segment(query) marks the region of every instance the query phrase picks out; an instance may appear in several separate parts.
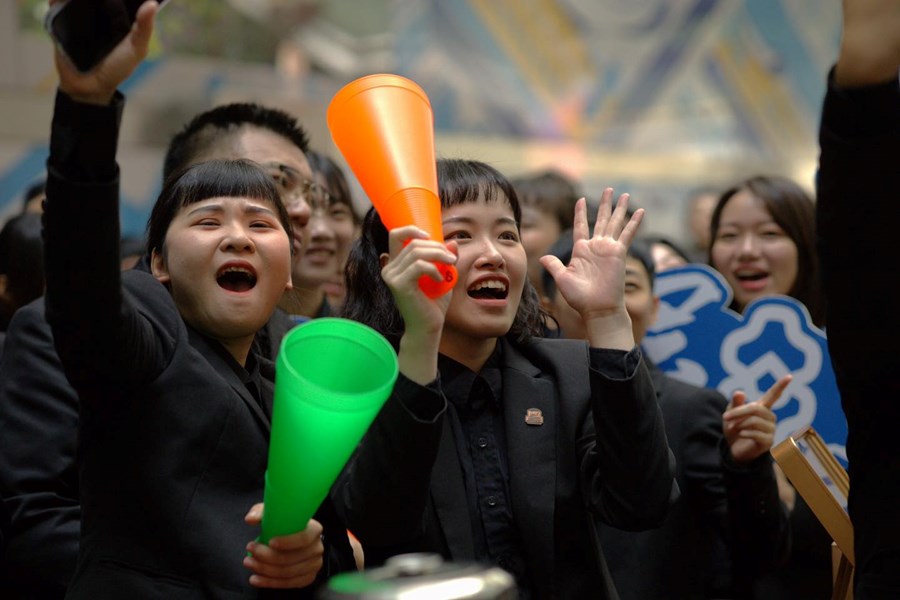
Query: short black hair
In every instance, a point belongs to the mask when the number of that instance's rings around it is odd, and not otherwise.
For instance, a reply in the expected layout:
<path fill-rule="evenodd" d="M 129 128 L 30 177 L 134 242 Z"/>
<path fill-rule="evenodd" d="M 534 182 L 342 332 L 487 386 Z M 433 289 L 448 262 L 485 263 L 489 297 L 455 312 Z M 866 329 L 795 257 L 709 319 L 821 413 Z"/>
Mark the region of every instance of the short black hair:
<path fill-rule="evenodd" d="M 31 184 L 26 190 L 23 197 L 22 211 L 26 210 L 28 204 L 32 199 L 45 194 L 46 180 L 42 179 Z"/>
<path fill-rule="evenodd" d="M 657 234 L 650 234 L 643 236 L 641 238 L 649 248 L 655 244 L 660 244 L 666 246 L 687 263 L 691 263 L 694 262 L 688 255 L 686 251 L 678 244 L 670 238 L 666 236 Z"/>
<path fill-rule="evenodd" d="M 309 149 L 308 134 L 295 118 L 283 111 L 262 106 L 255 103 L 233 103 L 214 108 L 198 115 L 185 125 L 170 141 L 164 160 L 163 171 L 163 178 L 167 179 L 175 172 L 183 169 L 225 136 L 233 134 L 240 127 L 248 125 L 268 130 L 289 140 L 297 146 L 305 155 Z"/>
<path fill-rule="evenodd" d="M 41 215 L 33 213 L 23 213 L 10 219 L 0 231 L 0 274 L 7 276 L 6 299 L 0 303 L 0 314 L 4 322 L 10 318 L 17 308 L 43 295 L 44 281 L 42 223 Z"/>
<path fill-rule="evenodd" d="M 557 220 L 561 230 L 571 227 L 574 219 L 574 206 L 581 195 L 575 183 L 557 170 L 550 169 L 542 172 L 520 176 L 511 180 L 514 187 L 523 206 L 529 206 L 553 215 Z"/>
<path fill-rule="evenodd" d="M 214 160 L 193 164 L 174 174 L 167 179 L 148 219 L 146 236 L 148 255 L 154 251 L 163 253 L 166 234 L 178 211 L 183 207 L 216 197 L 250 197 L 269 202 L 276 210 L 278 217 L 288 236 L 292 237 L 291 223 L 276 183 L 257 163 L 245 159 L 231 160 Z"/>

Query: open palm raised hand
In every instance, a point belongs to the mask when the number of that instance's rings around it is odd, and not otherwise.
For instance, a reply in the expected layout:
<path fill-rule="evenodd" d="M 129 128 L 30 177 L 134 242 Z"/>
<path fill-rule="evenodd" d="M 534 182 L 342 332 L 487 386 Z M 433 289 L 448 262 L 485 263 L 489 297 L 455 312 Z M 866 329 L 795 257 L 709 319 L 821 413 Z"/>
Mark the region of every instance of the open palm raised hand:
<path fill-rule="evenodd" d="M 573 227 L 573 250 L 569 265 L 563 265 L 559 259 L 553 256 L 541 257 L 541 263 L 553 277 L 560 292 L 567 303 L 579 313 L 586 322 L 593 318 L 625 311 L 624 298 L 624 284 L 625 260 L 628 248 L 634 238 L 643 216 L 643 209 L 637 210 L 631 218 L 627 220 L 628 194 L 621 194 L 614 211 L 612 207 L 613 188 L 608 188 L 603 191 L 595 225 L 591 234 L 587 218 L 586 202 L 583 198 L 577 202 Z"/>

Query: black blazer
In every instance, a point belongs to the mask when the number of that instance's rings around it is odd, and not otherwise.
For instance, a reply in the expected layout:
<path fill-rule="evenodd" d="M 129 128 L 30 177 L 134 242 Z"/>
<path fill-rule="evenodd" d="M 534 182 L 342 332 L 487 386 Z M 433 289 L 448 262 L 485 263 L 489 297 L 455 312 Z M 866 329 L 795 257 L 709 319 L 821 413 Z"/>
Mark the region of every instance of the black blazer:
<path fill-rule="evenodd" d="M 657 526 L 665 515 L 671 495 L 678 493 L 673 481 L 674 468 L 649 375 L 641 364 L 630 378 L 614 381 L 589 368 L 588 348 L 584 343 L 565 340 L 537 340 L 523 346 L 502 338 L 503 406 L 513 512 L 536 596 L 543 598 L 616 598 L 594 530 L 600 519 L 632 530 Z M 422 388 L 402 378 L 334 490 L 336 501 L 365 547 L 368 565 L 400 551 L 435 551 L 456 562 L 474 558 L 470 513 L 452 431 L 443 417 L 446 404 L 436 389 Z M 545 422 L 540 426 L 527 426 L 524 417 L 529 408 L 540 408 Z M 418 410 L 427 403 L 436 411 Z M 416 415 L 407 406 L 418 406 Z"/>
<path fill-rule="evenodd" d="M 262 499 L 272 402 L 271 363 L 257 355 L 262 375 L 258 402 L 235 371 L 223 347 L 186 326 L 168 290 L 149 274 L 134 270 L 120 275 L 118 264 L 118 181 L 79 178 L 87 172 L 68 163 L 100 160 L 92 153 L 72 152 L 82 144 L 114 136 L 117 107 L 85 107 L 59 95 L 55 111 L 45 211 L 46 313 L 62 365 L 80 400 L 78 459 L 82 515 L 80 555 L 68 596 L 75 598 L 198 597 L 238 598 L 258 595 L 248 582 L 250 572 L 241 565 L 245 546 L 259 532 L 242 521 L 248 508 Z M 320 512 L 326 532 L 327 563 L 319 577 L 327 577 L 336 568 L 354 568 L 344 525 Z M 309 587 L 296 595 L 310 597 Z"/>
<path fill-rule="evenodd" d="M 12 318 L 8 334 L 7 351 L 0 362 L 0 466 L 0 494 L 4 498 L 11 520 L 7 551 L 0 565 L 0 589 L 5 589 L 4 598 L 62 598 L 75 567 L 80 529 L 80 511 L 75 453 L 77 440 L 78 408 L 77 395 L 66 379 L 54 347 L 52 334 L 44 316 L 44 303 L 42 297 L 19 309 Z"/>
<path fill-rule="evenodd" d="M 0 563 L 0 598 L 62 598 L 74 571 L 78 553 L 81 514 L 76 463 L 76 452 L 79 408 L 77 394 L 66 378 L 55 349 L 52 333 L 44 315 L 44 299 L 40 298 L 16 311 L 10 323 L 8 333 L 8 353 L 0 359 L 0 453 L 0 497 L 4 498 L 10 521 L 6 538 L 8 550 Z M 281 339 L 295 323 L 282 311 L 278 310 L 257 337 L 260 353 L 267 357 L 274 357 Z"/>
<path fill-rule="evenodd" d="M 729 567 L 733 556 L 739 570 L 738 588 L 747 588 L 748 577 L 770 567 L 784 557 L 789 547 L 787 514 L 780 502 L 770 455 L 766 454 L 749 465 L 739 467 L 726 458 L 721 418 L 728 402 L 717 391 L 687 384 L 668 376 L 650 363 L 650 371 L 665 424 L 667 439 L 677 464 L 677 481 L 682 494 L 659 529 L 641 532 L 627 532 L 601 525 L 601 542 L 609 558 L 609 567 L 622 600 L 683 599 L 718 597 L 716 593 L 727 593 L 731 579 Z"/>

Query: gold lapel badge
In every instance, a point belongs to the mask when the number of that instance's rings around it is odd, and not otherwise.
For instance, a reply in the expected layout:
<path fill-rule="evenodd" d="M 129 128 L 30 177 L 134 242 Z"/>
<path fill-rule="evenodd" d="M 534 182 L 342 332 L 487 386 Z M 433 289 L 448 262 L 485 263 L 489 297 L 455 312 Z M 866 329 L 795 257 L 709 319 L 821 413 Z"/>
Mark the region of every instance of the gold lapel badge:
<path fill-rule="evenodd" d="M 532 426 L 541 426 L 544 422 L 544 418 L 541 410 L 536 408 L 530 408 L 526 410 L 525 421 L 526 424 Z"/>

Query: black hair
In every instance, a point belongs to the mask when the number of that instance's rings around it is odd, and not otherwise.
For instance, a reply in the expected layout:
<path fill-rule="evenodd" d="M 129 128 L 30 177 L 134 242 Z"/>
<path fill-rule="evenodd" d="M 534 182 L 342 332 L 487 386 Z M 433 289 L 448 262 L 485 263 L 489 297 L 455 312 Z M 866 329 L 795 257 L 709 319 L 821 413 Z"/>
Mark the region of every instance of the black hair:
<path fill-rule="evenodd" d="M 553 215 L 557 219 L 561 230 L 571 227 L 574 219 L 574 205 L 581 196 L 574 182 L 558 171 L 551 169 L 539 173 L 520 176 L 511 180 L 514 187 L 523 206 L 530 206 Z"/>
<path fill-rule="evenodd" d="M 694 262 L 683 248 L 674 241 L 666 236 L 655 234 L 643 235 L 641 239 L 647 244 L 648 248 L 655 244 L 659 244 L 664 245 L 671 249 L 673 252 L 687 263 L 691 263 Z"/>
<path fill-rule="evenodd" d="M 241 127 L 247 125 L 268 130 L 289 140 L 304 154 L 308 151 L 309 142 L 307 133 L 294 117 L 281 110 L 264 107 L 254 103 L 233 103 L 214 108 L 196 116 L 175 135 L 170 142 L 164 159 L 163 178 L 168 179 L 174 173 L 183 169 L 225 137 L 234 133 Z"/>
<path fill-rule="evenodd" d="M 43 246 L 41 215 L 33 213 L 24 213 L 11 218 L 0 231 L 0 274 L 5 275 L 7 281 L 5 293 L 2 304 L 3 320 L 8 320 L 16 309 L 43 295 L 44 284 Z"/>
<path fill-rule="evenodd" d="M 290 238 L 292 234 L 290 219 L 275 182 L 257 163 L 246 159 L 231 160 L 215 160 L 193 164 L 174 174 L 167 179 L 148 219 L 146 234 L 148 255 L 154 251 L 163 253 L 166 234 L 177 213 L 184 207 L 212 198 L 221 197 L 243 197 L 259 199 L 270 203 L 276 210 L 280 222 Z"/>
<path fill-rule="evenodd" d="M 651 289 L 655 279 L 655 267 L 650 248 L 645 239 L 634 239 L 629 247 L 627 252 L 628 256 L 639 260 L 647 272 Z M 571 228 L 562 233 L 558 239 L 548 251 L 548 255 L 556 256 L 562 263 L 567 265 L 571 259 L 574 245 Z M 542 274 L 542 283 L 546 296 L 552 299 L 556 291 L 556 285 L 552 275 L 544 268 Z"/>
<path fill-rule="evenodd" d="M 30 185 L 26 190 L 23 196 L 22 212 L 25 211 L 30 201 L 37 197 L 45 194 L 46 185 L 46 181 L 42 179 Z"/>
<path fill-rule="evenodd" d="M 380 254 L 388 252 L 388 232 L 374 208 L 368 211 L 363 220 L 361 235 L 352 246 L 346 270 L 347 296 L 342 316 L 369 325 L 381 333 L 396 346 L 403 334 L 404 324 L 390 291 L 381 276 Z M 491 166 L 478 161 L 458 159 L 440 159 L 437 163 L 439 194 L 442 207 L 449 207 L 478 201 L 507 203 L 512 210 L 518 228 L 521 219 L 521 211 L 515 191 L 507 178 Z M 542 334 L 544 321 L 548 316 L 541 307 L 536 291 L 526 278 L 515 319 L 509 332 L 520 341 Z"/>
<path fill-rule="evenodd" d="M 650 243 L 646 240 L 642 239 L 634 239 L 628 249 L 628 256 L 638 260 L 644 268 L 647 273 L 651 291 L 655 283 L 655 274 L 656 276 L 655 264 L 650 247 Z"/>
<path fill-rule="evenodd" d="M 727 203 L 739 192 L 743 190 L 762 201 L 767 211 L 778 226 L 782 228 L 797 248 L 797 273 L 795 281 L 787 295 L 801 302 L 807 309 L 814 324 L 820 327 L 824 326 L 826 301 L 821 290 L 815 228 L 816 222 L 814 201 L 798 184 L 787 178 L 779 176 L 756 176 L 745 180 L 723 192 L 712 214 L 710 226 L 710 245 L 708 249 L 708 262 L 712 267 L 712 249 L 718 235 L 722 214 Z M 740 312 L 734 302 L 731 308 Z"/>
<path fill-rule="evenodd" d="M 350 188 L 345 173 L 337 163 L 329 156 L 314 150 L 310 150 L 305 153 L 311 169 L 314 174 L 321 174 L 326 183 L 326 187 L 331 199 L 331 203 L 343 203 L 350 207 L 354 224 L 360 224 L 360 219 L 354 207 Z"/>

